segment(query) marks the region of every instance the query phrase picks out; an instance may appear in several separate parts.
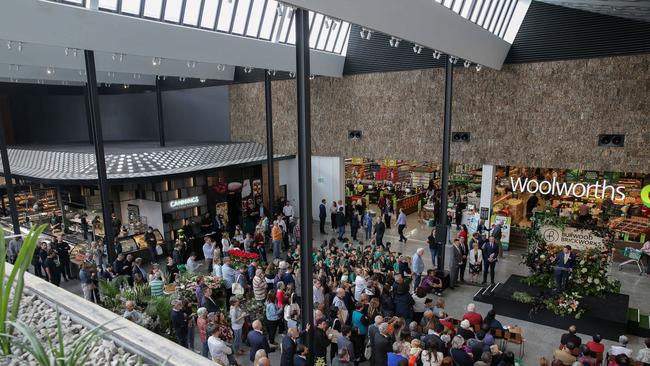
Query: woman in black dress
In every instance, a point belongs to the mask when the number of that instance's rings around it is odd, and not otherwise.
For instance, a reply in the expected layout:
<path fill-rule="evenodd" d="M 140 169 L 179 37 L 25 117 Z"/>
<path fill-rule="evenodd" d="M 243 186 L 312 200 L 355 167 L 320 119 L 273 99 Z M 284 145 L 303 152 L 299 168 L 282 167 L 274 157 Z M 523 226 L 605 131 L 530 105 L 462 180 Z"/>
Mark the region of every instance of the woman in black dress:
<path fill-rule="evenodd" d="M 62 270 L 61 263 L 59 257 L 57 253 L 54 249 L 50 249 L 47 253 L 47 258 L 44 266 L 48 276 L 50 282 L 55 285 L 59 287 L 61 280 L 61 268 Z"/>

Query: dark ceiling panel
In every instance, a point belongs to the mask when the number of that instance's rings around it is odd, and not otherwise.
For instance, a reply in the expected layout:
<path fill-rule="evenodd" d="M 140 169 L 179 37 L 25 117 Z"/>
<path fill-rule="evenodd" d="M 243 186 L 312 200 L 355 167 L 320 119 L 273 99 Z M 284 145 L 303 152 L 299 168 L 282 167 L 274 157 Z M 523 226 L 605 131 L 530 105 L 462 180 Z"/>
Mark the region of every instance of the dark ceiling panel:
<path fill-rule="evenodd" d="M 533 1 L 508 55 L 505 63 L 537 62 L 646 53 L 650 52 L 650 23 L 594 13 Z"/>
<path fill-rule="evenodd" d="M 544 2 L 576 9 L 626 18 L 650 22 L 650 0 L 539 0 Z"/>

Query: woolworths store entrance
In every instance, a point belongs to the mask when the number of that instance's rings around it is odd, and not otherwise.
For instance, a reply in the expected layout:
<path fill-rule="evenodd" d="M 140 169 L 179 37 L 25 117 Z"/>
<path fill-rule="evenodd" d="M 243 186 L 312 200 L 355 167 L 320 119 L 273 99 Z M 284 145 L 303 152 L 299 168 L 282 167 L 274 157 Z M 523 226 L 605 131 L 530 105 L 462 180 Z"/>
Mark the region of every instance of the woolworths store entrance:
<path fill-rule="evenodd" d="M 499 216 L 510 222 L 511 235 L 518 236 L 519 229 L 531 227 L 535 221 L 539 221 L 551 213 L 556 214 L 563 218 L 569 228 L 577 228 L 586 226 L 601 227 L 609 227 L 616 240 L 616 247 L 622 249 L 626 247 L 638 249 L 650 238 L 650 208 L 642 203 L 641 190 L 650 183 L 650 176 L 642 174 L 615 172 L 593 171 L 574 169 L 525 168 L 525 167 L 500 166 L 496 168 L 492 216 Z M 517 239 L 512 237 L 511 244 L 517 244 Z"/>

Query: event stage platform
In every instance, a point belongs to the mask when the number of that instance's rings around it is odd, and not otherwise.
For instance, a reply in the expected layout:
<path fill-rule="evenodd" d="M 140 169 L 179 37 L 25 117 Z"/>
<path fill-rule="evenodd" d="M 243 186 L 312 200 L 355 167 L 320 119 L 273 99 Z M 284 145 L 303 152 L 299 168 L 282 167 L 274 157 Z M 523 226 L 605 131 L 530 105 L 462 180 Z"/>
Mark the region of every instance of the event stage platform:
<path fill-rule="evenodd" d="M 617 340 L 620 335 L 627 333 L 628 320 L 627 316 L 629 300 L 629 295 L 609 293 L 604 298 L 592 297 L 584 297 L 580 302 L 588 309 L 579 320 L 572 316 L 559 316 L 545 309 L 532 313 L 531 309 L 532 305 L 519 302 L 511 298 L 514 292 L 524 292 L 533 296 L 537 296 L 544 293 L 550 293 L 551 290 L 529 286 L 521 281 L 523 276 L 512 275 L 505 283 L 498 285 L 490 295 L 477 295 L 474 300 L 492 304 L 498 316 L 500 315 L 524 320 L 561 329 L 567 329 L 570 325 L 575 324 L 579 332 L 585 334 L 591 334 L 600 333 L 605 339 Z"/>

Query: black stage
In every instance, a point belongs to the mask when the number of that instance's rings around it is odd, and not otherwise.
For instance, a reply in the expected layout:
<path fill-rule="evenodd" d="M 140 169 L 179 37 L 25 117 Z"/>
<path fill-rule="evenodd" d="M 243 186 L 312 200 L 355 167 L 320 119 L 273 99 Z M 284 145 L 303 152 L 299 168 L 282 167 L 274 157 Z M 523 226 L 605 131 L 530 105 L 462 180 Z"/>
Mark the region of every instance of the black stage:
<path fill-rule="evenodd" d="M 512 299 L 513 292 L 524 292 L 534 296 L 546 293 L 550 294 L 551 290 L 532 287 L 522 282 L 523 276 L 512 275 L 505 283 L 501 284 L 488 296 L 476 296 L 477 301 L 491 303 L 497 315 L 506 316 L 565 330 L 574 323 L 577 327 L 579 333 L 588 334 L 600 333 L 604 338 L 617 341 L 620 335 L 627 333 L 627 315 L 629 300 L 629 295 L 609 293 L 602 298 L 594 297 L 586 297 L 579 300 L 587 309 L 579 320 L 572 316 L 559 316 L 545 309 L 539 311 L 535 313 L 530 313 L 532 305 L 519 302 Z"/>

